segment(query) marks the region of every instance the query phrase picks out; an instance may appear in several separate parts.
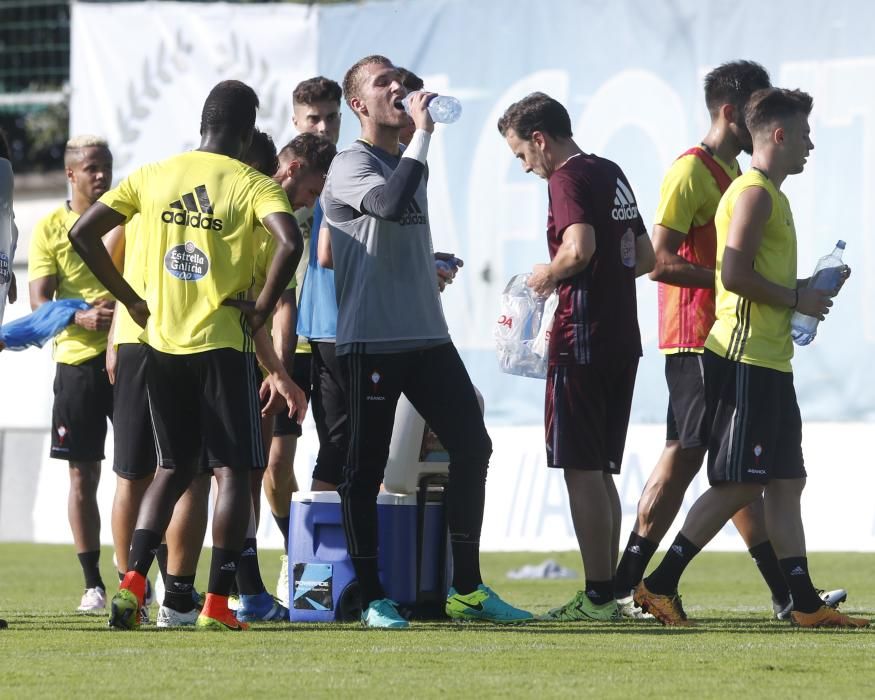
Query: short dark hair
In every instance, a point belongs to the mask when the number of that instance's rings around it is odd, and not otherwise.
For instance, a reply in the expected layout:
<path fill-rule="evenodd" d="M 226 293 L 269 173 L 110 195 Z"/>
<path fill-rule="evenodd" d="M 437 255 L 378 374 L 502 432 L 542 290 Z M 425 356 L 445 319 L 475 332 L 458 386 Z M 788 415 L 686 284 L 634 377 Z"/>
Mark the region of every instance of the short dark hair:
<path fill-rule="evenodd" d="M 256 127 L 253 132 L 253 136 L 248 150 L 242 160 L 251 167 L 268 176 L 272 176 L 279 170 L 279 165 L 276 148 L 273 140 L 271 136 Z"/>
<path fill-rule="evenodd" d="M 322 76 L 318 76 L 300 82 L 295 88 L 293 92 L 293 104 L 299 104 L 312 105 L 319 102 L 335 102 L 340 103 L 342 96 L 342 90 L 340 85 L 334 81 Z"/>
<path fill-rule="evenodd" d="M 813 96 L 800 90 L 792 90 L 780 88 L 765 88 L 752 93 L 745 110 L 745 119 L 748 129 L 753 133 L 770 127 L 791 117 L 802 114 L 808 116 L 812 110 L 813 102 Z"/>
<path fill-rule="evenodd" d="M 763 66 L 758 63 L 747 60 L 739 60 L 722 64 L 708 73 L 704 80 L 705 102 L 710 114 L 714 116 L 723 104 L 732 104 L 742 113 L 746 104 L 753 92 L 771 86 L 769 74 Z"/>
<path fill-rule="evenodd" d="M 361 72 L 367 65 L 376 64 L 388 66 L 393 66 L 392 62 L 384 56 L 380 55 L 369 55 L 356 62 L 346 73 L 343 82 L 343 95 L 348 106 L 352 107 L 350 102 L 353 98 L 358 97 L 361 83 Z"/>
<path fill-rule="evenodd" d="M 326 174 L 337 151 L 336 146 L 324 137 L 310 133 L 301 133 L 282 148 L 279 154 L 281 158 L 295 158 L 301 160 L 306 169 Z"/>
<path fill-rule="evenodd" d="M 411 71 L 402 67 L 398 67 L 399 77 L 399 82 L 410 92 L 419 91 L 424 88 L 424 81 L 417 75 Z"/>
<path fill-rule="evenodd" d="M 201 134 L 211 131 L 229 130 L 242 136 L 246 134 L 254 128 L 256 116 L 256 111 L 259 106 L 259 98 L 253 89 L 244 83 L 236 80 L 227 80 L 218 83 L 212 89 L 204 102 L 201 119 Z"/>
<path fill-rule="evenodd" d="M 545 94 L 540 92 L 534 92 L 508 107 L 504 114 L 498 121 L 498 130 L 503 137 L 509 129 L 513 129 L 521 140 L 530 140 L 533 132 L 538 131 L 548 134 L 554 138 L 569 138 L 573 136 L 569 114 L 561 103 Z"/>

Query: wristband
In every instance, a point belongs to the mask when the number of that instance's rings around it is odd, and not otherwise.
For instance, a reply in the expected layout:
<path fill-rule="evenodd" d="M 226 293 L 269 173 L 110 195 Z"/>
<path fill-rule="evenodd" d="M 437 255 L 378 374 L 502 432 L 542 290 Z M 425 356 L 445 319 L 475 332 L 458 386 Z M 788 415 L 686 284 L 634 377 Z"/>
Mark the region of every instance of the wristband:
<path fill-rule="evenodd" d="M 402 154 L 402 158 L 411 158 L 425 165 L 431 134 L 423 129 L 417 129 L 414 133 L 410 142 Z"/>

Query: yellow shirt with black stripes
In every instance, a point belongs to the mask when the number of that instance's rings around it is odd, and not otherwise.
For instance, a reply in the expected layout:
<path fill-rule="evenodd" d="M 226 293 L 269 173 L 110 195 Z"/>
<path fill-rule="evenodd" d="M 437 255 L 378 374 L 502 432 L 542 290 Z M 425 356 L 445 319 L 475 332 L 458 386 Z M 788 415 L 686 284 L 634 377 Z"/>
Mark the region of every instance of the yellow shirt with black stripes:
<path fill-rule="evenodd" d="M 775 187 L 769 179 L 759 171 L 752 169 L 734 181 L 721 200 L 716 213 L 717 251 L 715 283 L 716 299 L 716 320 L 704 346 L 715 353 L 730 360 L 785 372 L 792 372 L 793 346 L 790 333 L 791 309 L 752 301 L 727 290 L 722 283 L 721 274 L 730 223 L 736 203 L 743 192 L 754 187 L 766 190 L 772 201 L 772 211 L 764 227 L 762 241 L 754 259 L 754 270 L 770 282 L 788 288 L 795 288 L 797 280 L 797 239 L 791 210 L 787 197 Z"/>

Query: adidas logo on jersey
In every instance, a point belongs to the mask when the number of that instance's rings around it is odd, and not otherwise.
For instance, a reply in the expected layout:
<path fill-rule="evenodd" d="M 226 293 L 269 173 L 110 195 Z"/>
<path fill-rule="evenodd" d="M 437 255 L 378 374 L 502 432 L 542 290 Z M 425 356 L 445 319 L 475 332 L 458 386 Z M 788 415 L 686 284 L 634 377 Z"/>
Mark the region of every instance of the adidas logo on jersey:
<path fill-rule="evenodd" d="M 614 207 L 611 212 L 612 218 L 616 221 L 625 221 L 634 219 L 638 217 L 638 209 L 633 194 L 627 185 L 618 177 L 614 203 Z"/>
<path fill-rule="evenodd" d="M 400 226 L 417 225 L 423 225 L 427 223 L 427 220 L 416 200 L 414 198 L 410 203 L 399 221 Z"/>
<path fill-rule="evenodd" d="M 185 193 L 178 199 L 170 203 L 167 210 L 162 213 L 162 222 L 167 223 L 173 223 L 178 225 L 209 230 L 221 231 L 223 227 L 222 219 L 213 217 L 213 207 L 206 189 L 206 185 L 199 185 L 191 192 Z"/>

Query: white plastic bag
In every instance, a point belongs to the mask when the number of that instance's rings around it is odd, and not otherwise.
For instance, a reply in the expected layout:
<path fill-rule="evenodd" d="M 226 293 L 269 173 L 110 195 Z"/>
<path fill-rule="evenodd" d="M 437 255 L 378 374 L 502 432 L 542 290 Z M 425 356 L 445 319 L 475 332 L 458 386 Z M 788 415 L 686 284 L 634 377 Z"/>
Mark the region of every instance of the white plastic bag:
<path fill-rule="evenodd" d="M 500 369 L 506 373 L 535 378 L 545 378 L 547 367 L 547 343 L 557 302 L 556 293 L 547 298 L 538 297 L 527 285 L 528 273 L 513 276 L 502 293 L 501 311 L 493 332 Z"/>

